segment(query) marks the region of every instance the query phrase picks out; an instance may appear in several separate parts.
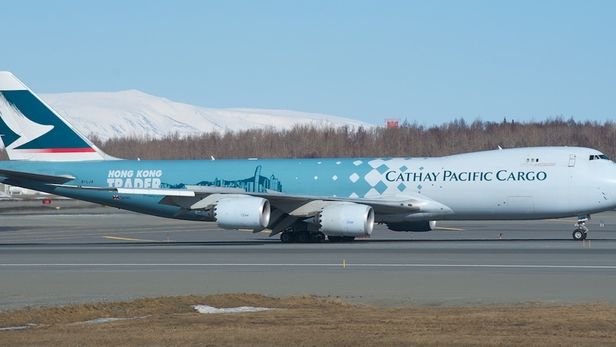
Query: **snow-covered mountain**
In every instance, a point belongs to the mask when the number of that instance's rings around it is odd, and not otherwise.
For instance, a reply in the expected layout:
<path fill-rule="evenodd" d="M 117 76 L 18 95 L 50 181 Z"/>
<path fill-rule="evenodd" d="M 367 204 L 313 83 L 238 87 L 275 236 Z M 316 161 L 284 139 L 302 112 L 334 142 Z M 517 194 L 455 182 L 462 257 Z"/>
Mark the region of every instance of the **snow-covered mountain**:
<path fill-rule="evenodd" d="M 86 136 L 93 134 L 103 139 L 128 136 L 140 136 L 159 137 L 176 132 L 182 135 L 188 135 L 214 131 L 233 131 L 258 128 L 289 129 L 296 125 L 303 124 L 338 127 L 347 125 L 353 127 L 363 126 L 368 127 L 372 125 L 356 120 L 322 114 L 282 110 L 256 109 L 219 109 L 200 107 L 172 101 L 168 99 L 151 95 L 135 90 L 116 92 L 101 92 L 44 94 L 40 97 Z"/>

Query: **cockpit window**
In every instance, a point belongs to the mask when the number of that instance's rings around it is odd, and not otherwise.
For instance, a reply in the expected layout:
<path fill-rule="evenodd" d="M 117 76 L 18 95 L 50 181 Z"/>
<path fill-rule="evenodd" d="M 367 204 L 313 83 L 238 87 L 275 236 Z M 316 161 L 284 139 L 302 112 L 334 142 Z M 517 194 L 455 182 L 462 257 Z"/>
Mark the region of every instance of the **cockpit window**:
<path fill-rule="evenodd" d="M 603 154 L 599 155 L 590 155 L 589 160 L 609 160 L 608 156 Z"/>

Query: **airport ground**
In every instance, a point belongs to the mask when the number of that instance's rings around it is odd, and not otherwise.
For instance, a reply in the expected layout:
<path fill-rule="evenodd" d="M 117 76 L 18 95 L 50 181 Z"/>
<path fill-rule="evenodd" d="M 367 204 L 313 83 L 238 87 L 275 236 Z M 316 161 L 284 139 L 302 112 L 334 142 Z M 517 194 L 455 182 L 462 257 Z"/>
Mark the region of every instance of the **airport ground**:
<path fill-rule="evenodd" d="M 588 241 L 571 241 L 574 220 L 486 222 L 443 222 L 436 231 L 425 233 L 397 233 L 377 227 L 372 238 L 345 244 L 283 244 L 263 233 L 224 231 L 209 223 L 184 222 L 139 215 L 108 208 L 65 200 L 43 206 L 40 202 L 0 202 L 0 310 L 4 311 L 2 324 L 20 323 L 6 311 L 30 307 L 30 318 L 47 311 L 35 309 L 42 306 L 77 305 L 60 311 L 68 315 L 85 307 L 101 307 L 101 302 L 116 308 L 90 312 L 90 316 L 122 312 L 114 302 L 156 297 L 194 295 L 192 301 L 209 300 L 202 296 L 230 293 L 254 293 L 282 299 L 242 296 L 223 305 L 238 305 L 252 297 L 257 305 L 268 304 L 285 310 L 211 318 L 188 312 L 183 298 L 174 298 L 176 311 L 166 316 L 153 313 L 149 319 L 115 322 L 83 328 L 77 315 L 69 324 L 20 331 L 0 331 L 0 341 L 29 344 L 46 340 L 29 340 L 38 331 L 51 338 L 69 330 L 75 338 L 81 333 L 103 332 L 130 333 L 132 328 L 173 326 L 191 336 L 184 324 L 198 331 L 205 329 L 213 336 L 238 336 L 237 340 L 223 338 L 212 344 L 245 345 L 252 341 L 262 344 L 281 345 L 304 332 L 309 336 L 322 329 L 332 336 L 339 335 L 341 345 L 359 344 L 357 338 L 391 345 L 418 344 L 540 344 L 543 338 L 548 344 L 607 345 L 615 343 L 616 310 L 616 212 L 593 215 Z M 304 345 L 329 344 L 325 336 L 322 340 L 306 340 Z M 200 343 L 196 340 L 180 340 L 161 344 Z M 277 339 L 263 340 L 267 333 L 280 335 Z M 152 307 L 161 307 L 159 299 L 153 299 Z M 134 344 L 150 344 L 145 340 L 136 339 Z M 92 343 L 116 344 L 103 339 Z M 392 338 L 397 335 L 409 337 L 405 340 Z M 302 317 L 309 324 L 302 330 Z M 303 303 L 294 306 L 293 299 Z"/>
<path fill-rule="evenodd" d="M 616 307 L 612 305 L 534 305 L 454 307 L 420 307 L 386 308 L 367 305 L 353 305 L 335 300 L 310 297 L 272 298 L 255 295 L 227 295 L 201 297 L 193 296 L 150 299 L 142 299 L 129 303 L 112 303 L 21 311 L 10 314 L 0 314 L 0 325 L 38 324 L 27 330 L 0 331 L 0 345 L 107 346 L 367 346 L 552 346 L 613 346 L 616 342 L 614 327 L 616 323 Z M 273 308 L 268 312 L 211 314 L 196 313 L 190 308 L 196 301 L 220 307 L 247 305 Z M 105 321 L 100 317 L 133 317 L 128 320 Z"/>

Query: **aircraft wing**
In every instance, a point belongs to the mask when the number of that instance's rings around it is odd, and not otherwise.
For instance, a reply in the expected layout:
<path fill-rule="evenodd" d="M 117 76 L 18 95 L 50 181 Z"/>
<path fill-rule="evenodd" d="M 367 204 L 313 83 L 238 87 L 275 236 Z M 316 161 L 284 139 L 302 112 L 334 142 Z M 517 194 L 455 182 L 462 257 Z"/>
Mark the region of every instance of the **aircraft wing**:
<path fill-rule="evenodd" d="M 66 175 L 49 175 L 0 169 L 0 180 L 2 176 L 11 179 L 25 179 L 61 188 L 81 190 L 92 190 L 116 192 L 120 194 L 148 195 L 161 197 L 160 203 L 170 205 L 178 206 L 187 210 L 206 210 L 213 207 L 220 199 L 236 196 L 252 196 L 266 198 L 273 207 L 289 215 L 299 218 L 303 218 L 313 216 L 320 212 L 324 207 L 334 202 L 349 202 L 367 205 L 372 207 L 377 215 L 442 212 L 450 209 L 446 206 L 425 196 L 401 195 L 383 196 L 372 198 L 357 198 L 322 196 L 293 195 L 272 191 L 262 193 L 258 192 L 248 192 L 239 188 L 234 188 L 199 186 L 186 186 L 186 189 L 129 188 L 102 187 L 98 186 L 66 185 L 65 183 L 76 178 Z"/>
<path fill-rule="evenodd" d="M 402 195 L 390 196 L 383 196 L 375 198 L 354 198 L 293 195 L 276 192 L 257 193 L 253 192 L 247 192 L 242 189 L 213 187 L 189 186 L 185 189 L 126 188 L 83 186 L 59 184 L 53 184 L 58 187 L 78 189 L 111 191 L 123 194 L 161 196 L 160 204 L 173 205 L 192 210 L 205 210 L 211 208 L 221 199 L 236 196 L 250 196 L 261 197 L 269 200 L 272 206 L 296 217 L 307 217 L 315 215 L 325 206 L 333 202 L 349 202 L 367 205 L 371 206 L 377 214 L 397 214 L 425 212 L 432 212 L 450 208 L 436 201 L 423 196 Z M 64 176 L 54 176 L 58 179 Z"/>
<path fill-rule="evenodd" d="M 161 196 L 160 203 L 180 207 L 186 210 L 208 210 L 215 206 L 221 199 L 246 196 L 261 197 L 268 200 L 276 213 L 275 222 L 271 225 L 272 235 L 277 234 L 297 220 L 311 217 L 317 215 L 326 206 L 336 202 L 348 202 L 371 206 L 377 216 L 400 214 L 427 213 L 437 212 L 441 213 L 450 209 L 446 206 L 424 196 L 413 196 L 407 195 L 385 196 L 374 198 L 352 198 L 291 195 L 278 192 L 267 192 L 263 193 L 247 192 L 242 189 L 234 188 L 209 187 L 197 186 L 188 186 L 184 189 L 160 189 L 97 187 L 78 186 L 74 185 L 54 184 L 58 187 L 78 189 L 86 189 L 110 191 L 122 194 Z"/>
<path fill-rule="evenodd" d="M 211 187 L 187 186 L 188 189 L 151 189 L 129 188 L 110 188 L 110 190 L 116 191 L 121 194 L 131 194 L 158 195 L 162 197 L 161 204 L 175 205 L 189 209 L 208 209 L 214 206 L 218 200 L 235 195 L 246 195 L 265 198 L 270 201 L 271 205 L 297 217 L 305 217 L 314 215 L 324 206 L 332 202 L 352 202 L 372 206 L 376 213 L 390 214 L 401 213 L 410 213 L 420 211 L 427 199 L 419 199 L 407 196 L 390 197 L 371 199 L 328 197 L 297 195 L 292 195 L 276 192 L 259 193 L 247 192 L 242 189 Z"/>
<path fill-rule="evenodd" d="M 296 195 L 292 195 L 276 192 L 267 192 L 263 193 L 247 192 L 242 189 L 213 187 L 187 186 L 188 189 L 149 189 L 127 188 L 115 188 L 120 194 L 135 194 L 158 195 L 162 197 L 159 203 L 179 206 L 186 209 L 198 210 L 199 209 L 206 210 L 213 207 L 220 199 L 236 196 L 252 196 L 266 198 L 273 207 L 289 215 L 299 218 L 303 218 L 313 216 L 320 212 L 324 207 L 334 202 L 348 202 L 362 204 L 371 206 L 377 215 L 398 214 L 426 213 L 437 212 L 442 213 L 451 209 L 446 206 L 425 196 L 400 195 L 392 196 L 384 196 L 373 198 L 352 198 Z"/>

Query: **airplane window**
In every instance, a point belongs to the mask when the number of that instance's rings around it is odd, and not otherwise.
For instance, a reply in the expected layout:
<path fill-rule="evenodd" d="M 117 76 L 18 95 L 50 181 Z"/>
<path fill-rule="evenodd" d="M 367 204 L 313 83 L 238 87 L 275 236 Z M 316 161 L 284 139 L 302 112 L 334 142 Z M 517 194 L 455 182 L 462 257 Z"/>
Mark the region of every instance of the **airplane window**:
<path fill-rule="evenodd" d="M 609 160 L 608 156 L 603 154 L 598 156 L 601 160 L 602 159 Z"/>
<path fill-rule="evenodd" d="M 589 160 L 595 160 L 596 158 L 596 156 L 594 155 L 590 155 Z"/>

